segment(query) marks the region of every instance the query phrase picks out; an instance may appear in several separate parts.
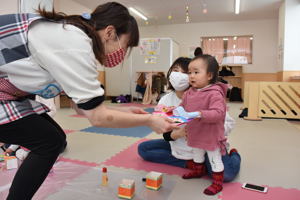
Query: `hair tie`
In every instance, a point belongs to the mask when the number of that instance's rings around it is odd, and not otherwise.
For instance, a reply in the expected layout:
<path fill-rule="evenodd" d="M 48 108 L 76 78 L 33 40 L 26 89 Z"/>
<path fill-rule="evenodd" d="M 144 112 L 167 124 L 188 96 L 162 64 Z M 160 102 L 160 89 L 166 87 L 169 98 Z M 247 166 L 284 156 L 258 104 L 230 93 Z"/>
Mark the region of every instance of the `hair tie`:
<path fill-rule="evenodd" d="M 89 13 L 82 13 L 82 15 L 81 15 L 84 19 L 89 20 L 91 19 L 91 14 Z"/>

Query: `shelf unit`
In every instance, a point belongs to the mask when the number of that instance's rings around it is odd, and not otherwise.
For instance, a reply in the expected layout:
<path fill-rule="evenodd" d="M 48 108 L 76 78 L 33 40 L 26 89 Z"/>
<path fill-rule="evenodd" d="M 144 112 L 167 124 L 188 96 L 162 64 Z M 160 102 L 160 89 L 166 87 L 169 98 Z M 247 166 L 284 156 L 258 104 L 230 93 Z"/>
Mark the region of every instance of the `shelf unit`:
<path fill-rule="evenodd" d="M 223 76 L 221 77 L 225 80 L 234 87 L 242 88 L 243 90 L 243 68 L 242 66 L 238 66 L 234 65 L 232 66 L 226 65 L 224 65 L 220 67 L 220 70 L 222 70 L 222 67 L 227 67 L 229 70 L 231 67 L 233 74 L 234 72 L 235 76 Z"/>

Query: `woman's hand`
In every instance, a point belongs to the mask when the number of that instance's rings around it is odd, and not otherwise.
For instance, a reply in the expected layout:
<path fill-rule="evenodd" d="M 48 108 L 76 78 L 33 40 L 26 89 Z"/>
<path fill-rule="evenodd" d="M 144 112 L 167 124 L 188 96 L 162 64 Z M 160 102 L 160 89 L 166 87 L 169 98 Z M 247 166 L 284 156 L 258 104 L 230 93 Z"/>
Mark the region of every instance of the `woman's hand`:
<path fill-rule="evenodd" d="M 174 129 L 178 129 L 179 127 L 170 119 L 166 117 L 155 115 L 150 115 L 149 119 L 148 123 L 149 122 L 148 126 L 154 131 L 159 134 L 161 134 L 170 131 Z"/>
<path fill-rule="evenodd" d="M 172 131 L 171 136 L 172 139 L 175 140 L 182 137 L 186 137 L 187 134 L 186 131 L 185 127 L 183 127 Z"/>

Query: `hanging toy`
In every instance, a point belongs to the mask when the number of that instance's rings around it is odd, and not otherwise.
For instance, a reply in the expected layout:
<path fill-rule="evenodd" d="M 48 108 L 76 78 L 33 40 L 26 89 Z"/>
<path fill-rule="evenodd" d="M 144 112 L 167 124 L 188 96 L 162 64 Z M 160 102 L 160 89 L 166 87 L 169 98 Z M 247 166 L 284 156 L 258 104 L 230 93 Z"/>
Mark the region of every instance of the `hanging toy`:
<path fill-rule="evenodd" d="M 186 23 L 189 23 L 190 22 L 189 11 L 189 6 L 186 6 Z"/>

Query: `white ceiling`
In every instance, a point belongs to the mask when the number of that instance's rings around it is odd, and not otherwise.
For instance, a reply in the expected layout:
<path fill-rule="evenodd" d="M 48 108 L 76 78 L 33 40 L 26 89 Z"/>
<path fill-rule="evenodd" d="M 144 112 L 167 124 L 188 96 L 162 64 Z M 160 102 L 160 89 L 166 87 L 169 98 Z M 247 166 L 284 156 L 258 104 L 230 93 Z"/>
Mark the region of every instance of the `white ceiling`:
<path fill-rule="evenodd" d="M 149 25 L 172 24 L 185 23 L 185 17 L 186 13 L 185 9 L 187 4 L 189 7 L 189 14 L 191 23 L 201 22 L 218 21 L 252 20 L 255 19 L 269 19 L 278 17 L 278 11 L 282 0 L 241 0 L 240 15 L 234 15 L 234 0 L 115 0 L 121 3 L 128 7 L 133 7 L 142 12 L 145 16 L 149 18 Z M 72 0 L 92 10 L 98 5 L 107 2 L 107 0 Z M 208 11 L 207 14 L 203 14 L 202 10 L 205 3 Z M 136 17 L 140 25 L 146 24 L 138 17 Z M 169 15 L 172 15 L 172 20 L 167 19 Z"/>

